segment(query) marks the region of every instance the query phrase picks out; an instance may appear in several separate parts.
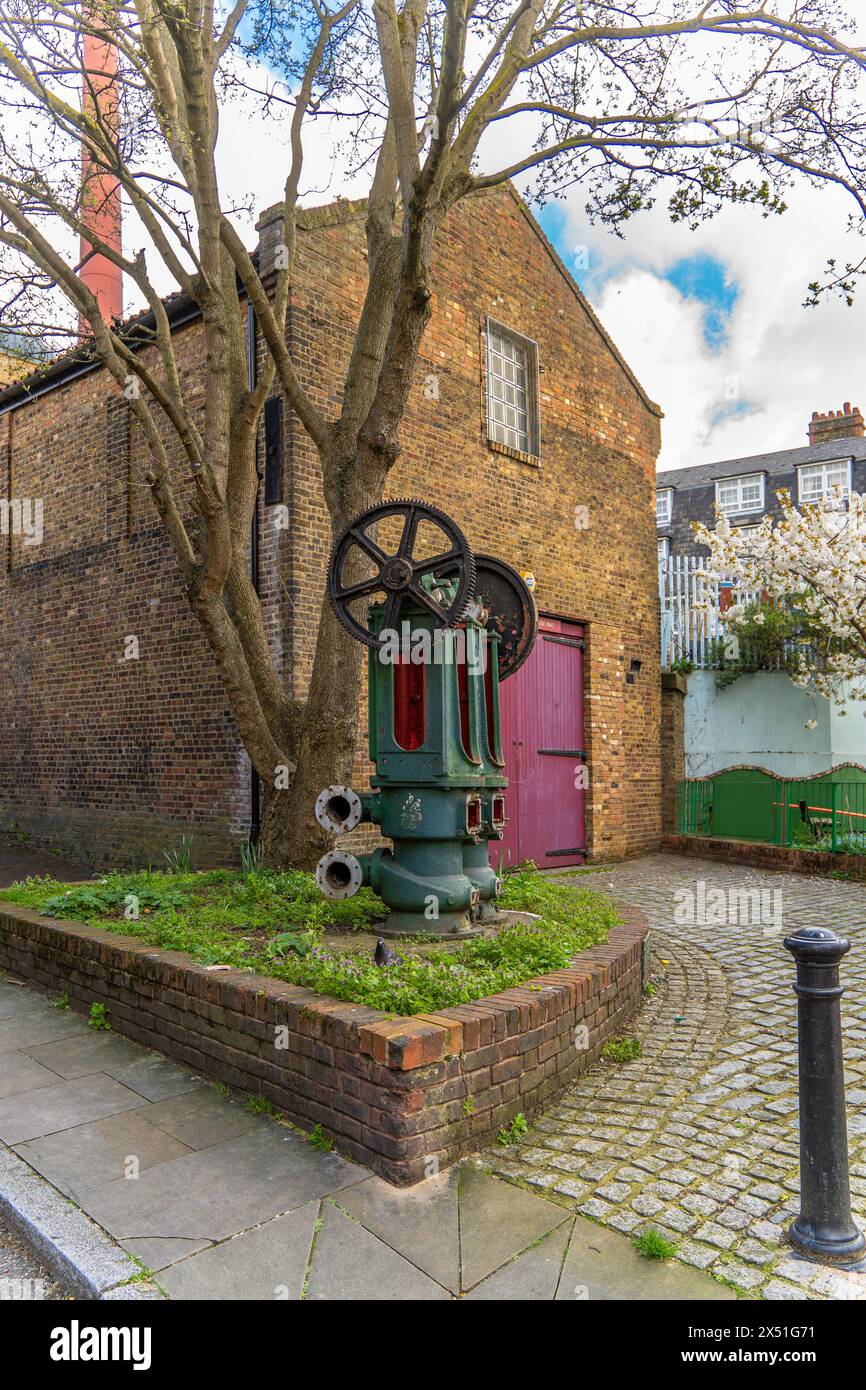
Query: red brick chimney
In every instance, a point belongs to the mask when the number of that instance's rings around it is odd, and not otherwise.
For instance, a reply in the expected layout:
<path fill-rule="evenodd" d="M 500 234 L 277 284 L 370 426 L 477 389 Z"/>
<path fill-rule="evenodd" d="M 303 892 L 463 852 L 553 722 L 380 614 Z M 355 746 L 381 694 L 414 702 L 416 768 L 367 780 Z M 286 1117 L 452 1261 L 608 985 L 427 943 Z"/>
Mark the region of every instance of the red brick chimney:
<path fill-rule="evenodd" d="M 812 446 L 832 440 L 866 436 L 866 424 L 858 406 L 852 407 L 850 402 L 846 402 L 841 411 L 831 411 L 825 414 L 814 411 L 808 429 L 809 444 Z"/>
<path fill-rule="evenodd" d="M 121 202 L 118 180 L 97 166 L 87 149 L 83 148 L 81 163 L 81 207 L 83 224 L 103 244 L 119 251 L 121 247 Z M 83 39 L 83 76 L 82 111 L 97 116 L 109 130 L 117 132 L 118 106 L 116 85 L 117 53 L 115 45 L 92 34 L 84 34 Z M 122 271 L 111 260 L 95 251 L 84 233 L 80 238 L 81 279 L 95 295 L 105 321 L 110 325 L 112 318 L 123 318 L 123 292 Z M 91 332 L 87 321 L 80 317 L 79 330 L 83 337 Z"/>

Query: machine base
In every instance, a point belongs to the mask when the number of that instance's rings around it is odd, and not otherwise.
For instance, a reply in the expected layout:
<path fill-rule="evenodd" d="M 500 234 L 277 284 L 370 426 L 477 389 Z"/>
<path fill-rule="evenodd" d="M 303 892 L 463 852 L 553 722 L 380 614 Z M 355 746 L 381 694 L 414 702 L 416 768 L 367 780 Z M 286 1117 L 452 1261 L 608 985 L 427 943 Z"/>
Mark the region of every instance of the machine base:
<path fill-rule="evenodd" d="M 379 936 L 387 939 L 410 936 L 421 936 L 451 941 L 475 938 L 484 934 L 484 926 L 470 917 L 468 912 L 458 913 L 443 913 L 436 919 L 428 919 L 423 913 L 403 912 L 391 912 L 382 925 L 373 928 Z"/>

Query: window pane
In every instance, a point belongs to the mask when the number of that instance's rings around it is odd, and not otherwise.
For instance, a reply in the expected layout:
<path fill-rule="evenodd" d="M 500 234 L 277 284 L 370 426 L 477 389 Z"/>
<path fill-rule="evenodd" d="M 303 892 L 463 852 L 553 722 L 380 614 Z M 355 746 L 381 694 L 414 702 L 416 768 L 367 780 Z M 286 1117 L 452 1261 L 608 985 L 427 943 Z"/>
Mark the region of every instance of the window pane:
<path fill-rule="evenodd" d="M 488 428 L 492 439 L 524 452 L 530 452 L 530 401 L 527 386 L 527 349 L 522 343 L 505 335 L 491 327 L 488 340 Z"/>
<path fill-rule="evenodd" d="M 719 485 L 718 496 L 720 506 L 724 509 L 732 510 L 736 509 L 738 494 L 736 483 L 727 482 Z"/>

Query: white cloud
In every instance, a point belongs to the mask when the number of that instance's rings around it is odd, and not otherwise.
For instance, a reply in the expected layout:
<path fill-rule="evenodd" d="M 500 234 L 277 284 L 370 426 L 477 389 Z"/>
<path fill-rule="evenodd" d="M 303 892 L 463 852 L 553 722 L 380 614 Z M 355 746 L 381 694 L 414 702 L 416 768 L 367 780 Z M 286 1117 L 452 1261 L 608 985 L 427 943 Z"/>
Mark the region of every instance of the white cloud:
<path fill-rule="evenodd" d="M 830 255 L 860 257 L 866 246 L 845 234 L 848 208 L 845 197 L 831 188 L 798 190 L 784 216 L 765 219 L 753 208 L 726 209 L 718 218 L 695 231 L 668 223 L 661 208 L 635 220 L 623 242 L 587 225 L 575 203 L 568 204 L 568 229 L 575 245 L 589 245 L 591 262 L 613 271 L 593 299 L 601 318 L 646 388 L 664 409 L 662 467 L 679 467 L 804 444 L 812 410 L 840 409 L 846 400 L 866 407 L 866 300 L 862 293 L 851 310 L 835 299 L 815 309 L 802 308 L 808 282 L 819 275 Z M 702 254 L 718 258 L 739 294 L 729 317 L 727 339 L 717 347 L 708 346 L 702 331 L 702 305 L 680 293 L 663 275 L 682 258 Z"/>

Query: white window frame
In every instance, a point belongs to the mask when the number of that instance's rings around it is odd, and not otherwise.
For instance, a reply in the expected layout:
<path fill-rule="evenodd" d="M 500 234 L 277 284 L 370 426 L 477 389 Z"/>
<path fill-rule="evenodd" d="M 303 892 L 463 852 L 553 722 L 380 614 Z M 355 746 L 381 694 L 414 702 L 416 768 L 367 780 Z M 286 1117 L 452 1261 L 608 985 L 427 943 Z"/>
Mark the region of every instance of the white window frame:
<path fill-rule="evenodd" d="M 488 442 L 538 460 L 540 456 L 540 396 L 538 378 L 538 343 L 492 318 L 487 317 L 485 333 L 485 415 Z M 521 350 L 524 356 L 525 383 L 522 389 L 525 397 L 526 430 L 522 431 L 504 421 L 494 419 L 494 406 L 504 406 L 507 411 L 520 411 L 519 399 L 513 402 L 503 399 L 503 395 L 496 392 L 496 386 L 499 382 L 506 391 L 511 388 L 517 398 L 521 389 L 519 381 L 510 382 L 497 370 L 494 358 L 499 356 L 491 344 L 494 335 L 511 343 Z M 508 435 L 522 433 L 527 445 L 526 449 L 512 442 Z"/>
<path fill-rule="evenodd" d="M 658 564 L 665 563 L 670 559 L 670 539 L 667 537 L 660 537 L 657 539 L 658 555 Z"/>
<path fill-rule="evenodd" d="M 798 503 L 818 501 L 829 495 L 831 485 L 827 484 L 826 477 L 828 469 L 843 466 L 847 469 L 847 479 L 843 487 L 843 498 L 850 496 L 852 481 L 852 458 L 839 458 L 812 462 L 797 466 L 798 492 Z M 803 488 L 804 478 L 809 470 L 821 469 L 822 484 L 820 493 L 805 496 Z"/>
<path fill-rule="evenodd" d="M 715 479 L 716 505 L 728 516 L 746 515 L 763 511 L 765 507 L 765 477 L 763 473 L 753 473 Z M 743 502 L 743 484 L 757 481 L 759 482 L 760 494 L 757 501 Z M 736 485 L 736 505 L 723 505 L 721 498 L 721 490 Z"/>
<path fill-rule="evenodd" d="M 673 487 L 656 488 L 656 508 L 657 526 L 667 526 L 671 524 L 672 519 L 673 497 Z M 664 499 L 666 503 L 665 514 L 664 518 L 660 516 L 658 504 L 660 499 Z"/>

